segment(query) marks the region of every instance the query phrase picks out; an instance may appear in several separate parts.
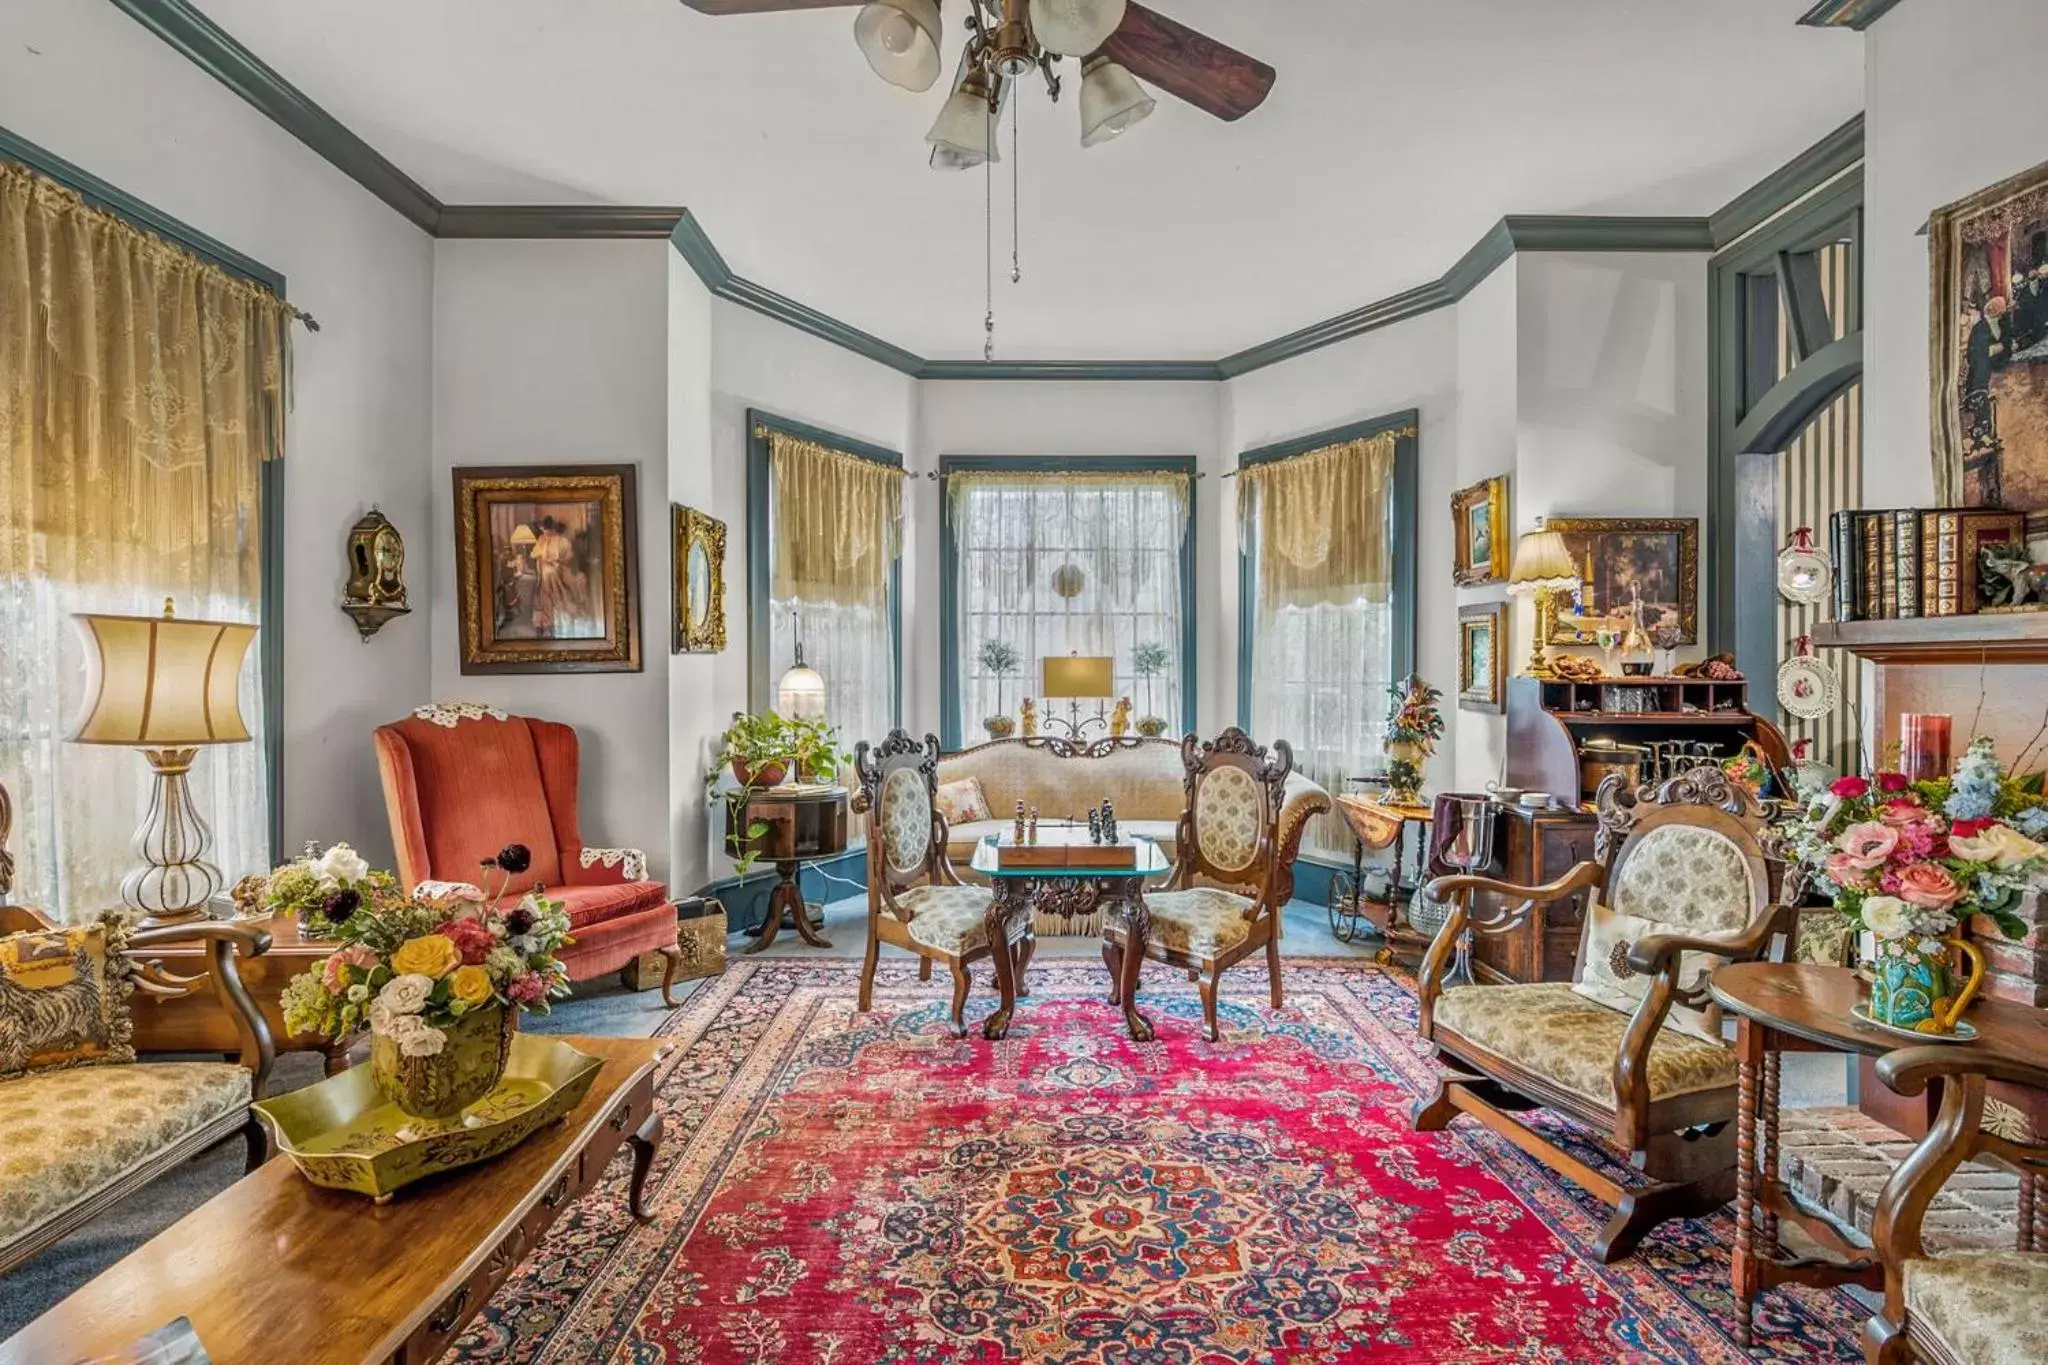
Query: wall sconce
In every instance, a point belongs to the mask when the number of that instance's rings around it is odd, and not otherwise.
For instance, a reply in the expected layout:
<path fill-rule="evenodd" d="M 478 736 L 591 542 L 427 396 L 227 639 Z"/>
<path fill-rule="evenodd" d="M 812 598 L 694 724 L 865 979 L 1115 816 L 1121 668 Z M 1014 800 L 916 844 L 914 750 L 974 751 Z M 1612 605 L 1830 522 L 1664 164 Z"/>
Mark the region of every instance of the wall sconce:
<path fill-rule="evenodd" d="M 401 535 L 375 505 L 349 529 L 347 541 L 348 576 L 341 609 L 355 621 L 361 638 L 366 642 L 391 619 L 410 613 L 404 578 L 404 548 Z"/>

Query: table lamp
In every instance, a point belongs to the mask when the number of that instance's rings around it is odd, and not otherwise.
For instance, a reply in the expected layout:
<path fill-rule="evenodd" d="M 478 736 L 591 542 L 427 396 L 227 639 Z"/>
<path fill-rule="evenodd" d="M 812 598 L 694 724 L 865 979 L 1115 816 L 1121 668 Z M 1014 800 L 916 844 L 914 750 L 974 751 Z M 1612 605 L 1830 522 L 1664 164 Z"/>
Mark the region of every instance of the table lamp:
<path fill-rule="evenodd" d="M 1103 703 L 1115 693 L 1114 657 L 1065 655 L 1041 658 L 1041 696 L 1049 700 L 1067 699 L 1069 716 L 1063 721 L 1056 717 L 1049 717 L 1046 725 L 1067 724 L 1069 737 L 1078 737 L 1089 723 L 1099 723 L 1107 730 L 1107 719 L 1101 712 Z M 1098 715 L 1083 720 L 1079 714 L 1080 699 L 1095 698 L 1098 703 Z"/>
<path fill-rule="evenodd" d="M 1531 677 L 1546 678 L 1554 676 L 1547 659 L 1549 608 L 1555 596 L 1576 591 L 1581 583 L 1570 551 L 1561 533 L 1539 529 L 1522 534 L 1516 547 L 1508 590 L 1512 594 L 1533 596 L 1535 614 L 1532 631 L 1532 651 L 1526 672 Z"/>
<path fill-rule="evenodd" d="M 122 880 L 123 905 L 143 915 L 143 925 L 174 923 L 205 917 L 207 901 L 223 887 L 222 873 L 205 858 L 213 836 L 191 797 L 187 775 L 201 745 L 247 742 L 252 738 L 239 709 L 239 674 L 257 627 L 249 624 L 177 620 L 168 597 L 161 618 L 75 613 L 87 659 L 87 703 L 68 740 L 75 743 L 141 748 L 155 775 L 155 788 L 133 844 L 144 863 Z"/>

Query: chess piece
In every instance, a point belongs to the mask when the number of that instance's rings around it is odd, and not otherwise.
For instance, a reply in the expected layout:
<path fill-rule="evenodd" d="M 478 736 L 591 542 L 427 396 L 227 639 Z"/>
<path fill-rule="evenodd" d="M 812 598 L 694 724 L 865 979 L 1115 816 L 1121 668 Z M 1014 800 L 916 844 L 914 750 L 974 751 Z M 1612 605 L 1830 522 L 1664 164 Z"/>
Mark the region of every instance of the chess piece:
<path fill-rule="evenodd" d="M 1030 809 L 1028 822 L 1025 832 L 1025 842 L 1032 845 L 1036 845 L 1038 841 L 1038 834 L 1039 812 L 1037 807 L 1033 805 Z"/>
<path fill-rule="evenodd" d="M 1013 842 L 1019 844 L 1025 842 L 1026 826 L 1025 802 L 1020 798 L 1016 803 L 1013 831 Z"/>
<path fill-rule="evenodd" d="M 1104 832 L 1104 842 L 1112 844 L 1119 842 L 1119 834 L 1118 825 L 1112 802 L 1105 797 L 1102 806 L 1102 820 Z"/>
<path fill-rule="evenodd" d="M 1099 808 L 1090 808 L 1088 815 L 1088 825 L 1090 844 L 1099 844 L 1103 842 L 1102 834 L 1101 813 Z"/>

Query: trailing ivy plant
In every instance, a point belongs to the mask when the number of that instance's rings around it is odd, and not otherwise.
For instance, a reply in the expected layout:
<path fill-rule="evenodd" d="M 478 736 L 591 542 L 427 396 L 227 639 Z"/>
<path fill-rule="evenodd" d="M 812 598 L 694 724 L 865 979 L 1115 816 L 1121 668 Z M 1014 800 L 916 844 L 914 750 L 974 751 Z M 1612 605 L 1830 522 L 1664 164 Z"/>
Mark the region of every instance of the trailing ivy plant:
<path fill-rule="evenodd" d="M 839 732 L 822 718 L 786 718 L 770 710 L 757 713 L 734 713 L 730 726 L 722 733 L 703 777 L 708 795 L 729 775 L 735 785 L 719 794 L 727 806 L 727 829 L 739 827 L 754 795 L 789 780 L 832 780 L 853 758 L 839 743 Z M 759 842 L 771 829 L 765 821 L 750 820 L 739 835 L 727 837 L 727 851 L 734 859 L 737 874 L 744 880 L 760 864 Z"/>

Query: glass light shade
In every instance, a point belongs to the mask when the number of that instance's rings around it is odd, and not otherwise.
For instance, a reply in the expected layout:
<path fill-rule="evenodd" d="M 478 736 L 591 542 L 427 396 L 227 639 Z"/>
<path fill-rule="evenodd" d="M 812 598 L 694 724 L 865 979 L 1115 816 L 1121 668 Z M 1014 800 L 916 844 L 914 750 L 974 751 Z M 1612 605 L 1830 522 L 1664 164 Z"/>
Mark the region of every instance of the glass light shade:
<path fill-rule="evenodd" d="M 777 683 L 777 712 L 787 719 L 822 719 L 826 712 L 826 683 L 819 673 L 801 662 L 800 657 L 798 662 L 783 674 Z"/>
<path fill-rule="evenodd" d="M 940 9 L 937 0 L 874 0 L 863 7 L 855 19 L 855 40 L 876 74 L 893 85 L 918 93 L 932 88 L 940 73 Z"/>
<path fill-rule="evenodd" d="M 1030 0 L 1029 13 L 1033 34 L 1042 47 L 1060 55 L 1087 57 L 1111 37 L 1122 24 L 1127 10 L 1126 0 Z"/>
<path fill-rule="evenodd" d="M 175 620 L 168 601 L 163 618 L 74 613 L 86 652 L 88 700 L 69 738 L 76 743 L 166 748 L 249 741 L 251 736 L 239 708 L 239 677 L 243 660 L 258 628 L 252 624 Z"/>
<path fill-rule="evenodd" d="M 1042 658 L 1040 696 L 1046 698 L 1108 698 L 1115 694 L 1114 657 L 1059 656 Z"/>
<path fill-rule="evenodd" d="M 1112 139 L 1150 115 L 1157 103 L 1124 67 L 1106 58 L 1097 58 L 1086 66 L 1079 102 L 1082 131 L 1081 143 L 1085 147 L 1092 147 Z"/>
<path fill-rule="evenodd" d="M 1570 591 L 1578 587 L 1580 582 L 1577 567 L 1562 535 L 1553 531 L 1539 530 L 1525 533 L 1518 540 L 1510 580 L 1510 588 L 1526 593 L 1544 589 L 1555 591 Z"/>
<path fill-rule="evenodd" d="M 932 148 L 931 165 L 934 170 L 962 170 L 1001 160 L 999 149 L 992 137 L 993 127 L 988 101 L 986 78 L 978 72 L 965 71 L 925 139 Z"/>

